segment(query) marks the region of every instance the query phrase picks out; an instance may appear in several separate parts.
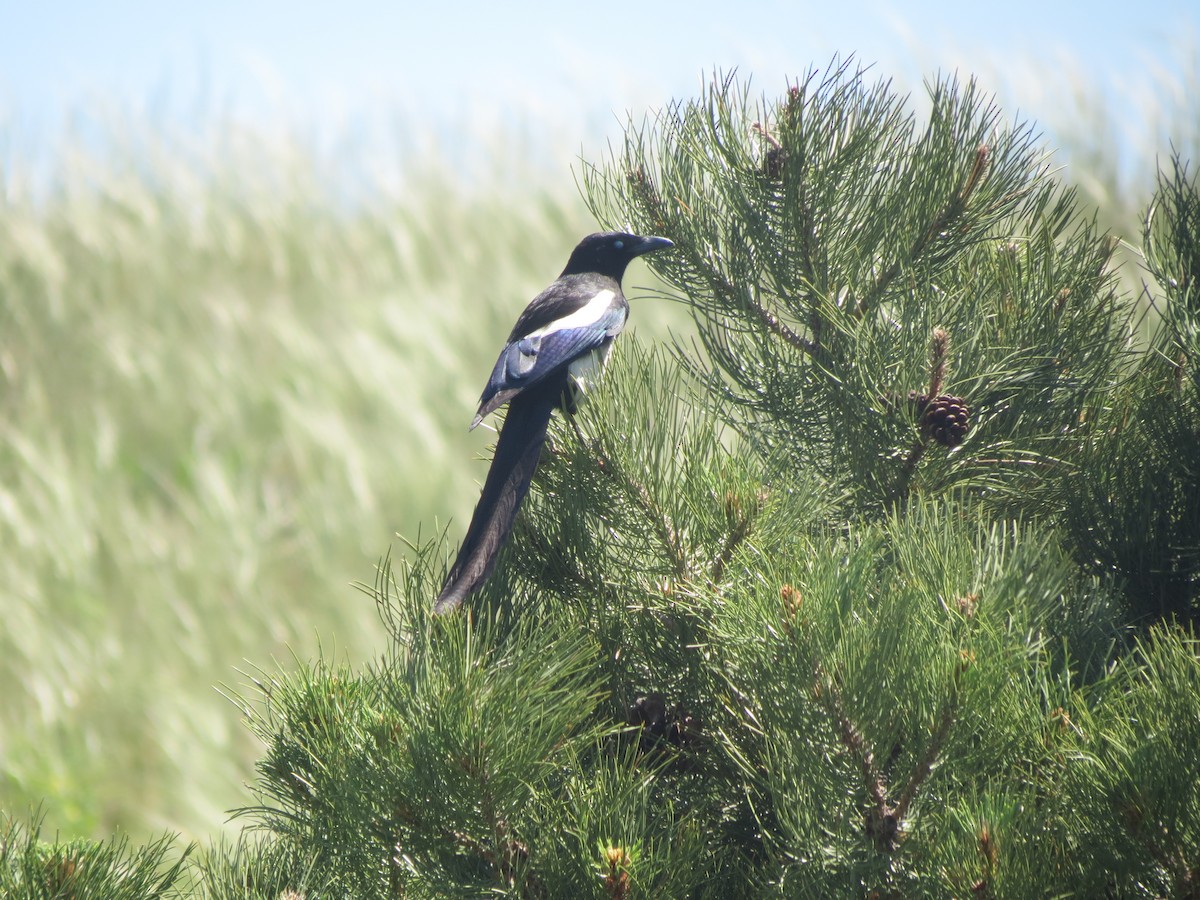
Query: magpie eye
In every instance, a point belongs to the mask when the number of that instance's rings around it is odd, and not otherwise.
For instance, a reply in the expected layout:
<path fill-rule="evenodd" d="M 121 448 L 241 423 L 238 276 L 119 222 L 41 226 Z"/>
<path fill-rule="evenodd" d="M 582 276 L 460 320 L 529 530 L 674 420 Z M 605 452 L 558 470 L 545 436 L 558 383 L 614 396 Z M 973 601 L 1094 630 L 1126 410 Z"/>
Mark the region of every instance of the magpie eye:
<path fill-rule="evenodd" d="M 620 240 L 617 240 L 612 243 L 615 250 L 622 250 L 624 247 L 624 241 Z"/>

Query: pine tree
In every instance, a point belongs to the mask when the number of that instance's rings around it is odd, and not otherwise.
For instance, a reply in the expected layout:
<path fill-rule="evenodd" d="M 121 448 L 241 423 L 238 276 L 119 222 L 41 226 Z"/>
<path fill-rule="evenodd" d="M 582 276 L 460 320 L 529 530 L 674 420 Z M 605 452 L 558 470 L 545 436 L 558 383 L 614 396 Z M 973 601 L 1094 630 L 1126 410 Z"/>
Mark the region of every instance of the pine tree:
<path fill-rule="evenodd" d="M 316 668 L 262 681 L 263 705 L 247 709 L 270 750 L 261 765 L 259 823 L 305 866 L 294 887 L 316 896 L 810 896 L 1195 896 L 1200 865 L 1200 666 L 1192 633 L 1170 623 L 1131 632 L 1146 613 L 1187 615 L 1196 601 L 1196 398 L 1195 187 L 1180 164 L 1164 180 L 1147 227 L 1148 257 L 1169 303 L 1151 351 L 1138 351 L 1133 310 L 1109 268 L 1114 246 L 1055 177 L 1030 125 L 1009 121 L 969 83 L 933 82 L 925 122 L 890 87 L 842 64 L 792 85 L 778 101 L 756 100 L 732 78 L 629 129 L 624 147 L 583 175 L 584 191 L 601 223 L 671 237 L 678 251 L 650 261 L 669 291 L 695 314 L 698 345 L 660 349 L 625 340 L 606 382 L 570 423 L 557 420 L 533 492 L 499 571 L 466 614 L 443 622 L 427 615 L 446 547 L 421 543 L 396 569 L 385 563 L 372 590 L 395 643 L 392 655 L 365 674 Z M 1148 489 L 1171 503 L 1147 504 Z"/>
<path fill-rule="evenodd" d="M 290 675 L 263 673 L 244 713 L 266 746 L 244 840 L 200 856 L 194 874 L 202 897 L 891 897 L 1200 897 L 1200 647 L 1191 628 L 1197 602 L 1200 393 L 1200 196 L 1181 159 L 1163 177 L 1147 218 L 1146 249 L 1161 325 L 1147 348 L 1137 344 L 1133 299 L 1121 295 L 1110 265 L 1114 246 L 1055 177 L 1030 125 L 1010 121 L 970 83 L 932 82 L 923 119 L 889 86 L 841 63 L 761 100 L 731 77 L 629 129 L 624 147 L 583 173 L 584 192 L 601 223 L 671 237 L 677 250 L 649 260 L 670 293 L 694 313 L 698 342 L 661 349 L 624 337 L 605 381 L 571 421 L 556 419 L 531 495 L 497 573 L 461 616 L 429 615 L 450 547 L 419 540 L 368 587 L 392 640 L 390 653 L 364 672 L 316 663 Z"/>
<path fill-rule="evenodd" d="M 649 126 L 630 127 L 623 154 L 608 167 L 588 169 L 585 187 L 599 218 L 628 216 L 635 227 L 672 237 L 680 251 L 654 264 L 695 311 L 704 352 L 683 358 L 738 430 L 768 453 L 777 452 L 852 491 L 852 510 L 885 509 L 912 493 L 939 495 L 953 487 L 971 489 L 997 508 L 1031 514 L 1054 508 L 1088 422 L 1085 413 L 1113 380 L 1127 346 L 1128 319 L 1108 268 L 1114 245 L 1076 208 L 1074 193 L 1058 183 L 1030 125 L 1004 122 L 998 109 L 978 96 L 976 87 L 945 79 L 930 86 L 930 119 L 922 126 L 886 83 L 869 86 L 845 64 L 792 86 L 780 104 L 755 103 L 730 80 L 713 85 L 700 101 L 675 105 Z"/>

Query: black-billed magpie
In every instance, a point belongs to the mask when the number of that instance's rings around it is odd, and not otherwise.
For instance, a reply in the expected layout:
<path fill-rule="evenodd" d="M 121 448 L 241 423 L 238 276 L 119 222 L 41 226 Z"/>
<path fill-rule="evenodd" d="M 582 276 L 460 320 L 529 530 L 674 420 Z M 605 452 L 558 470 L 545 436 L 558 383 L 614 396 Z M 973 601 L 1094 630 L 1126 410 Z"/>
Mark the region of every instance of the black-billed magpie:
<path fill-rule="evenodd" d="M 592 378 L 599 375 L 628 316 L 628 306 L 620 282 L 628 264 L 638 256 L 672 246 L 667 238 L 611 232 L 588 235 L 576 246 L 559 278 L 531 301 L 519 317 L 485 387 L 471 429 L 506 402 L 509 407 L 479 501 L 458 554 L 435 603 L 435 615 L 453 611 L 490 576 L 534 475 L 551 415 L 556 406 L 572 412 L 578 393 L 587 391 Z"/>

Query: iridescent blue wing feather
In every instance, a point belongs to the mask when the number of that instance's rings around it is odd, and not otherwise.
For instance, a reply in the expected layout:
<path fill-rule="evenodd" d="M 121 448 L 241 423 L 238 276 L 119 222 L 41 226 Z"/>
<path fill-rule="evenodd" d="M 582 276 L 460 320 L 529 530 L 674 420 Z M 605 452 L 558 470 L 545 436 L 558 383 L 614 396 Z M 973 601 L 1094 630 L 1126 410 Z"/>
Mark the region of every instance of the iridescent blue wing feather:
<path fill-rule="evenodd" d="M 567 317 L 527 336 L 510 341 L 501 353 L 481 397 L 478 411 L 471 427 L 475 427 L 485 417 L 524 390 L 561 371 L 573 361 L 608 344 L 623 328 L 627 314 L 627 304 L 615 301 L 605 298 L 606 306 L 590 322 L 571 327 L 556 327 L 572 318 Z"/>

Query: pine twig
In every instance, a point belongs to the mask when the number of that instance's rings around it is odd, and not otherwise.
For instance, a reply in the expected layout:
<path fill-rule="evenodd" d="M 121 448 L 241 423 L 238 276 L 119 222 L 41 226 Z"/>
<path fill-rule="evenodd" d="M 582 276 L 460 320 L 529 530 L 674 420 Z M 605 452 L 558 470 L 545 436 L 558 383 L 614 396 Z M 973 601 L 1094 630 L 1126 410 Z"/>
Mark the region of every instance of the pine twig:
<path fill-rule="evenodd" d="M 711 288 L 715 294 L 721 295 L 729 306 L 741 306 L 751 311 L 765 328 L 792 346 L 811 356 L 815 356 L 818 351 L 817 345 L 802 336 L 759 302 L 748 295 L 738 291 L 733 284 L 713 270 L 696 254 L 692 254 L 694 264 L 705 272 Z"/>
<path fill-rule="evenodd" d="M 907 491 L 918 463 L 923 456 L 928 446 L 928 440 L 923 437 L 914 441 L 906 458 L 896 485 L 888 499 L 889 505 L 898 501 Z"/>
<path fill-rule="evenodd" d="M 655 234 L 670 238 L 673 236 L 666 233 L 670 228 L 669 221 L 661 196 L 645 171 L 644 167 L 639 165 L 636 169 L 631 170 L 626 174 L 627 182 L 632 188 L 635 198 L 647 214 L 651 226 L 650 230 Z"/>
<path fill-rule="evenodd" d="M 686 250 L 693 268 L 703 274 L 715 296 L 719 297 L 730 307 L 740 306 L 750 310 L 766 329 L 789 344 L 807 354 L 814 355 L 818 351 L 816 345 L 802 336 L 759 302 L 737 290 L 731 282 L 716 272 L 708 259 L 695 250 L 692 242 L 682 237 L 669 226 L 670 219 L 657 189 L 643 167 L 627 172 L 627 181 L 631 185 L 636 200 L 643 208 L 656 232 L 675 240 L 677 250 Z"/>
<path fill-rule="evenodd" d="M 950 225 L 965 209 L 970 198 L 982 180 L 990 158 L 990 150 L 986 144 L 980 144 L 977 148 L 973 167 L 961 189 L 950 198 L 936 217 L 918 237 L 903 258 L 894 260 L 877 279 L 874 285 L 855 307 L 855 315 L 860 319 L 870 311 L 900 272 L 904 261 L 910 261 L 919 258 L 936 238 L 947 230 Z"/>
<path fill-rule="evenodd" d="M 820 695 L 827 710 L 837 724 L 838 735 L 843 745 L 858 762 L 867 792 L 873 804 L 867 815 L 867 832 L 880 850 L 889 850 L 894 847 L 899 829 L 899 817 L 890 803 L 887 779 L 876 765 L 874 757 L 859 729 L 846 713 L 836 681 L 826 674 L 818 660 L 813 666 L 814 676 L 821 691 Z"/>
<path fill-rule="evenodd" d="M 943 705 L 936 728 L 915 769 L 904 786 L 896 803 L 891 804 L 889 785 L 886 777 L 879 769 L 864 737 L 846 712 L 836 681 L 825 674 L 822 666 L 816 661 L 813 669 L 826 709 L 834 718 L 842 744 L 858 762 L 872 806 L 867 815 L 867 832 L 881 851 L 893 850 L 900 835 L 900 827 L 921 787 L 928 779 L 956 720 L 957 694 L 956 689 Z"/>
<path fill-rule="evenodd" d="M 744 302 L 758 317 L 767 329 L 798 349 L 810 355 L 816 355 L 818 347 L 812 342 L 803 337 L 789 326 L 781 321 L 778 317 L 756 301 L 747 297 Z"/>
<path fill-rule="evenodd" d="M 492 831 L 492 843 L 491 847 L 481 844 L 466 834 L 455 832 L 455 838 L 491 865 L 502 885 L 511 889 L 516 886 L 518 869 L 529 860 L 529 848 L 513 836 L 511 827 L 503 813 L 499 810 L 492 784 L 491 773 L 484 759 L 478 765 L 469 760 L 465 762 L 466 771 L 476 780 L 481 815 Z M 527 875 L 524 886 L 529 888 L 531 876 Z"/>
<path fill-rule="evenodd" d="M 945 376 L 947 359 L 949 351 L 949 336 L 945 329 L 939 326 L 934 328 L 931 335 L 930 348 L 930 380 L 928 396 L 931 400 L 937 397 L 941 392 Z"/>
<path fill-rule="evenodd" d="M 920 759 L 916 768 L 903 788 L 895 808 L 895 814 L 898 819 L 904 819 L 919 789 L 929 777 L 935 764 L 943 749 L 951 728 L 956 719 L 957 705 L 957 691 L 955 690 L 944 704 L 932 737 Z"/>
<path fill-rule="evenodd" d="M 733 524 L 730 532 L 726 535 L 721 551 L 713 564 L 710 576 L 710 583 L 715 586 L 723 581 L 726 569 L 738 547 L 747 539 L 753 528 L 753 516 L 745 513 L 739 499 L 731 493 L 726 496 L 726 514 Z"/>
<path fill-rule="evenodd" d="M 675 577 L 681 581 L 690 577 L 691 568 L 674 525 L 669 516 L 654 500 L 648 488 L 643 484 L 632 477 L 598 446 L 595 450 L 597 467 L 619 484 L 632 499 L 637 507 L 647 516 L 670 560 Z"/>
<path fill-rule="evenodd" d="M 933 329 L 930 341 L 930 376 L 927 397 L 930 403 L 940 394 L 945 378 L 950 345 L 948 332 L 940 326 Z M 889 498 L 889 503 L 894 503 L 907 491 L 918 463 L 923 456 L 929 444 L 929 437 L 922 428 L 922 433 L 918 439 L 914 441 L 906 458 L 895 488 Z"/>
<path fill-rule="evenodd" d="M 800 255 L 800 267 L 806 279 L 811 279 L 816 266 L 815 260 L 819 251 L 817 232 L 811 205 L 806 195 L 804 177 L 796 178 L 794 185 L 790 179 L 785 187 L 788 208 L 797 216 L 799 223 L 798 232 L 801 238 Z M 788 156 L 787 148 L 761 122 L 755 122 L 751 129 L 770 145 L 771 149 L 767 152 L 764 167 L 768 174 L 781 179 Z M 806 352 L 816 356 L 820 351 L 824 321 L 821 315 L 819 299 L 812 288 L 806 293 L 809 304 L 809 335 Z M 785 117 L 791 132 L 803 96 L 798 86 L 789 87 L 785 109 Z M 797 195 L 791 195 L 794 186 Z"/>

